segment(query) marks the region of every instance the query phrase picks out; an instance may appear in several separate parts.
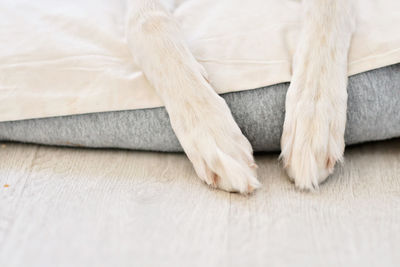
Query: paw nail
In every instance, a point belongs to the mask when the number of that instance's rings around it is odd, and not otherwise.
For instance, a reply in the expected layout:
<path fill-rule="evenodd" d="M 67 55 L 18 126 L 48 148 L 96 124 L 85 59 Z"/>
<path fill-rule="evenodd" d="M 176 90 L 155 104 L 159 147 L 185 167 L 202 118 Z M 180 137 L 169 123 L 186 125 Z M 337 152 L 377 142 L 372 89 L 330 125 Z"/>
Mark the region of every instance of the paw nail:
<path fill-rule="evenodd" d="M 217 186 L 219 179 L 218 175 L 214 174 L 213 173 L 212 186 L 217 187 Z"/>
<path fill-rule="evenodd" d="M 254 163 L 253 163 L 249 165 L 249 167 L 254 169 L 258 169 L 258 165 Z"/>
<path fill-rule="evenodd" d="M 254 188 L 250 185 L 248 185 L 248 193 L 252 193 L 254 190 Z"/>

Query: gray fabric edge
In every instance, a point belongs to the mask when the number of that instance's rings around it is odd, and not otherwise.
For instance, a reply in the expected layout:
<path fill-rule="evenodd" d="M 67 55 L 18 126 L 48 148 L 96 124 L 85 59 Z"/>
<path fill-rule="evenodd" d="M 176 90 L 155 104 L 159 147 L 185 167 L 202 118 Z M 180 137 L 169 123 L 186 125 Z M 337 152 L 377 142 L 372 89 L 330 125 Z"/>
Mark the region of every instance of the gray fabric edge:
<path fill-rule="evenodd" d="M 141 150 L 174 152 L 183 151 L 170 125 L 168 116 L 164 108 L 151 108 L 153 109 L 132 110 L 96 113 L 68 116 L 34 119 L 18 121 L 0 122 L 0 140 L 54 145 L 105 148 L 119 148 Z M 351 76 L 348 85 L 348 107 L 345 139 L 347 145 L 370 141 L 387 139 L 400 136 L 400 64 L 386 67 Z M 284 83 L 246 91 L 223 94 L 222 96 L 228 104 L 236 121 L 253 146 L 254 151 L 278 151 L 284 116 L 285 95 L 289 84 Z"/>

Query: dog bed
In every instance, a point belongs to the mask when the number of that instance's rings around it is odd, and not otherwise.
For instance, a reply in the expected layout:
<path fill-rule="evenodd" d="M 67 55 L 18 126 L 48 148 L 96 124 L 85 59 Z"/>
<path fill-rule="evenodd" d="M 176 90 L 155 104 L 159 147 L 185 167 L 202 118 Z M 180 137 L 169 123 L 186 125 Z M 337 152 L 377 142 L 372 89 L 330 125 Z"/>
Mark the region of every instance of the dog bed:
<path fill-rule="evenodd" d="M 0 33 L 0 121 L 8 121 L 102 112 L 161 107 L 163 103 L 148 82 L 139 67 L 135 65 L 126 36 L 130 31 L 128 22 L 133 15 L 128 8 L 130 0 L 60 0 L 56 1 L 42 0 L 1 0 Z M 207 72 L 210 83 L 218 94 L 248 90 L 291 81 L 291 63 L 301 29 L 301 1 L 285 0 L 280 1 L 264 0 L 243 1 L 239 0 L 185 0 L 172 14 L 182 26 L 182 34 L 194 56 Z M 348 74 L 352 75 L 395 64 L 400 63 L 400 32 L 395 25 L 400 25 L 400 0 L 364 0 L 355 2 L 357 26 L 352 38 L 348 61 Z"/>
<path fill-rule="evenodd" d="M 61 0 L 57 1 L 41 0 L 9 0 L 0 2 L 0 24 L 5 26 L 0 28 L 0 140 L 17 141 L 56 145 L 98 147 L 109 147 L 164 151 L 178 151 L 182 150 L 170 126 L 167 115 L 161 101 L 138 67 L 134 64 L 126 37 L 129 32 L 129 1 L 87 0 Z M 301 28 L 301 2 L 292 0 L 274 1 L 259 0 L 246 2 L 239 0 L 193 0 L 183 2 L 172 14 L 182 26 L 183 36 L 193 54 L 208 73 L 208 79 L 215 90 L 225 98 L 236 120 L 257 151 L 278 151 L 284 115 L 285 94 L 291 77 L 291 62 Z M 400 3 L 394 0 L 355 1 L 357 24 L 350 47 L 348 64 L 349 82 L 348 118 L 346 132 L 346 144 L 390 138 L 400 135 L 400 34 L 396 27 L 400 22 L 398 14 Z"/>
<path fill-rule="evenodd" d="M 95 113 L 4 122 L 0 122 L 0 140 L 15 141 L 54 145 L 94 147 L 107 147 L 159 151 L 183 151 L 169 123 L 168 115 L 163 107 L 156 108 Z M 346 144 L 353 144 L 368 141 L 400 137 L 400 63 L 355 75 L 349 78 L 347 123 L 345 136 Z M 279 144 L 284 118 L 284 104 L 288 83 L 282 83 L 257 89 L 228 93 L 222 95 L 230 107 L 237 122 L 252 144 L 255 151 L 279 151 Z"/>

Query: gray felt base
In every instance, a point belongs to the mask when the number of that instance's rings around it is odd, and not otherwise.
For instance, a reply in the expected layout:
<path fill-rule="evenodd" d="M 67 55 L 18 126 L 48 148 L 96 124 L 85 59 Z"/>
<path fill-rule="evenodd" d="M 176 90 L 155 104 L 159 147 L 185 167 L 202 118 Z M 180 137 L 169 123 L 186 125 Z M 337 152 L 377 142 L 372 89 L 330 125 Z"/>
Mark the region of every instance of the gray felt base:
<path fill-rule="evenodd" d="M 164 108 L 149 109 L 99 113 L 5 122 L 0 122 L 0 140 L 25 142 L 55 145 L 96 147 L 107 147 L 159 151 L 183 151 L 169 123 L 168 116 Z M 347 144 L 353 144 L 367 141 L 387 139 L 400 136 L 400 64 L 390 66 L 356 75 L 349 78 L 348 92 L 349 96 L 345 139 Z M 285 83 L 252 90 L 224 94 L 223 96 L 230 107 L 237 122 L 252 144 L 255 151 L 278 151 L 284 116 L 285 95 L 289 84 Z"/>

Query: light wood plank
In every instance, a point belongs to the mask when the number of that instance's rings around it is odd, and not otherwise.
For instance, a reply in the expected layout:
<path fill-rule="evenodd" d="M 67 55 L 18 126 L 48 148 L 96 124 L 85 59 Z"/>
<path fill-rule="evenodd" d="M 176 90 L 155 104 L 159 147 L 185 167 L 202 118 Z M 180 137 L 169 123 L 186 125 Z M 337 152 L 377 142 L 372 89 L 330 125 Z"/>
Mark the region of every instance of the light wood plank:
<path fill-rule="evenodd" d="M 263 188 L 253 195 L 248 197 L 210 189 L 197 179 L 190 164 L 184 155 L 113 150 L 77 149 L 7 143 L 5 147 L 0 147 L 0 267 L 87 266 L 286 266 L 400 266 L 400 139 L 383 142 L 366 144 L 348 148 L 346 152 L 346 163 L 338 168 L 333 176 L 314 194 L 296 191 L 277 163 L 277 154 L 256 155 Z"/>

